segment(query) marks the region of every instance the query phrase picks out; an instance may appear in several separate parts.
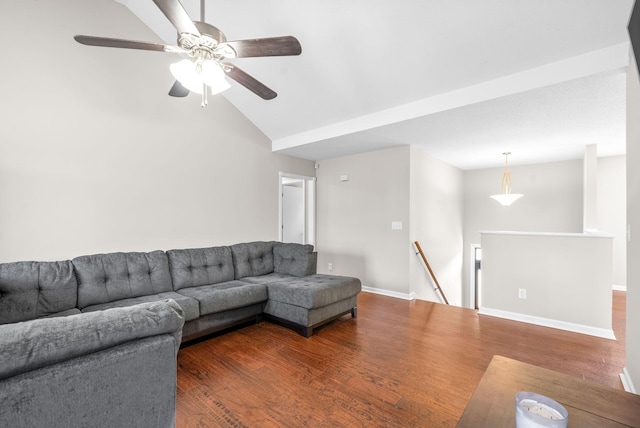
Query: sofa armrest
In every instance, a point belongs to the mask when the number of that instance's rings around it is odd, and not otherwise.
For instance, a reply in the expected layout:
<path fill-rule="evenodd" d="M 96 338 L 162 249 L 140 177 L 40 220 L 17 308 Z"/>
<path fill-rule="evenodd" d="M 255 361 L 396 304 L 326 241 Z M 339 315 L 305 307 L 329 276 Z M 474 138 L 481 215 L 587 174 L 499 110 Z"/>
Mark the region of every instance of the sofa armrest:
<path fill-rule="evenodd" d="M 39 319 L 0 326 L 0 362 L 0 379 L 5 378 L 101 350 L 141 338 L 165 334 L 174 335 L 176 355 L 180 345 L 184 317 L 180 307 L 174 300 L 168 300 L 81 314 L 58 318 Z"/>
<path fill-rule="evenodd" d="M 316 260 L 317 254 L 313 250 L 313 246 L 306 244 L 284 243 L 277 243 L 274 247 L 273 251 L 274 255 L 274 272 L 284 274 L 300 277 L 311 275 L 316 273 Z"/>

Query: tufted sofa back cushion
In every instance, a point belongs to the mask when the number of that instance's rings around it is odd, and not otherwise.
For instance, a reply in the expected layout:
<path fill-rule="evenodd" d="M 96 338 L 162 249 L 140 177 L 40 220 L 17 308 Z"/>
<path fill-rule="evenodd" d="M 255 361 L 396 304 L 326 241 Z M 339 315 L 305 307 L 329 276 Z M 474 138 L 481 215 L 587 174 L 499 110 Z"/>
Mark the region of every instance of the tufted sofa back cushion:
<path fill-rule="evenodd" d="M 33 319 L 61 312 L 75 308 L 77 300 L 77 284 L 70 261 L 61 261 L 59 262 L 17 262 L 0 264 L 0 324 L 11 323 Z"/>
<path fill-rule="evenodd" d="M 231 248 L 233 255 L 233 261 L 235 269 L 235 279 L 240 279 L 246 277 L 265 275 L 274 272 L 274 265 L 273 252 L 274 242 L 251 242 L 232 245 Z"/>
<path fill-rule="evenodd" d="M 170 270 L 175 291 L 184 288 L 215 284 L 223 282 L 234 280 L 234 271 L 232 255 L 229 247 L 208 247 L 210 248 L 168 250 L 168 254 Z"/>
<path fill-rule="evenodd" d="M 282 274 L 286 274 L 301 277 L 316 274 L 316 258 L 317 254 L 313 252 L 313 246 L 307 244 L 283 243 L 276 243 L 274 247 L 274 272 Z"/>
<path fill-rule="evenodd" d="M 101 254 L 77 257 L 72 260 L 78 283 L 78 307 L 81 309 L 90 305 L 106 303 L 123 299 L 155 294 L 173 290 L 169 271 L 167 256 L 164 252 L 159 250 L 147 253 L 136 252 Z"/>

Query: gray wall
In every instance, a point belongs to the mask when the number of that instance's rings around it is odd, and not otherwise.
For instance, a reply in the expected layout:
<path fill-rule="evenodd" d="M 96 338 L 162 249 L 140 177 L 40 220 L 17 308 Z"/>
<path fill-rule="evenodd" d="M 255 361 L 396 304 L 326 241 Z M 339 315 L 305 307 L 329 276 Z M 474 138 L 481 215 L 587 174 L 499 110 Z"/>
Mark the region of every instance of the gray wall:
<path fill-rule="evenodd" d="M 598 158 L 598 165 L 597 218 L 598 229 L 614 234 L 613 245 L 612 284 L 623 289 L 627 283 L 627 270 L 626 207 L 626 156 L 621 156 Z"/>
<path fill-rule="evenodd" d="M 612 316 L 611 264 L 602 262 L 612 257 L 612 240 L 611 235 L 501 232 L 482 233 L 482 285 L 480 314 L 486 314 L 614 339 Z M 521 289 L 527 296 L 520 296 Z"/>
<path fill-rule="evenodd" d="M 465 171 L 464 228 L 463 298 L 465 307 L 469 305 L 469 261 L 471 244 L 480 244 L 480 230 L 501 230 L 535 232 L 579 233 L 583 231 L 583 160 L 570 161 L 509 167 L 514 185 L 514 192 L 526 195 L 509 207 L 503 207 L 487 196 L 500 191 L 500 180 L 505 168 L 494 168 L 470 171 Z M 613 285 L 626 286 L 626 231 L 625 156 L 598 158 L 597 179 L 597 221 L 599 230 L 613 234 Z"/>
<path fill-rule="evenodd" d="M 543 232 L 582 232 L 583 211 L 582 186 L 583 177 L 581 160 L 522 166 L 509 166 L 513 181 L 514 193 L 522 193 L 526 195 L 509 207 L 503 207 L 488 196 L 500 192 L 500 181 L 505 168 L 492 168 L 465 172 L 464 177 L 464 242 L 463 287 L 464 305 L 469 306 L 469 260 L 471 244 L 480 244 L 480 230 L 493 230 Z"/>
<path fill-rule="evenodd" d="M 180 100 L 166 95 L 173 82 L 167 67 L 179 57 L 163 53 L 89 47 L 74 42 L 73 35 L 78 33 L 157 41 L 156 37 L 122 5 L 110 0 L 61 0 L 53 2 L 11 0 L 0 5 L 0 42 L 5 60 L 0 85 L 0 114 L 3 123 L 0 134 L 0 261 L 61 259 L 94 252 L 150 250 L 215 245 L 248 240 L 273 240 L 278 238 L 278 171 L 315 176 L 314 163 L 271 153 L 269 140 L 222 96 L 210 97 L 208 108 L 201 109 L 196 94 Z M 269 105 L 256 97 L 257 102 Z"/>
<path fill-rule="evenodd" d="M 413 244 L 417 239 L 420 243 L 450 302 L 460 304 L 462 245 L 462 171 L 455 168 L 431 156 L 420 148 L 404 146 L 390 149 L 320 161 L 317 172 L 318 186 L 318 271 L 328 273 L 329 262 L 333 267 L 332 273 L 359 276 L 365 287 L 375 288 L 379 292 L 405 298 L 416 297 L 425 300 L 440 301 L 440 297 L 434 292 L 433 282 L 417 256 Z M 402 230 L 392 230 L 391 222 L 402 222 Z M 349 174 L 349 181 L 339 181 L 342 174 Z"/>
<path fill-rule="evenodd" d="M 456 305 L 461 305 L 462 278 L 463 230 L 463 171 L 433 157 L 420 147 L 411 147 L 411 179 L 410 183 L 411 231 L 410 240 L 419 242 L 449 303 Z M 409 256 L 410 266 L 411 291 L 418 299 L 442 302 L 442 298 L 434 292 L 435 284 L 420 258 L 415 255 L 415 251 L 412 246 Z"/>
<path fill-rule="evenodd" d="M 638 73 L 637 62 L 631 50 L 631 61 L 627 74 L 627 220 L 632 230 L 632 238 L 627 247 L 627 273 L 626 316 L 627 335 L 626 342 L 626 370 L 636 389 L 640 389 L 640 262 L 640 210 L 640 167 L 640 120 L 640 77 Z"/>
<path fill-rule="evenodd" d="M 410 146 L 401 147 L 320 161 L 317 171 L 317 198 L 318 203 L 317 224 L 318 272 L 358 276 L 364 286 L 408 296 L 409 286 L 410 211 L 409 207 L 410 157 Z M 395 221 L 402 222 L 403 230 L 392 230 L 390 224 Z M 340 181 L 340 175 L 349 174 L 349 181 Z M 333 271 L 327 270 L 330 262 L 333 266 Z"/>

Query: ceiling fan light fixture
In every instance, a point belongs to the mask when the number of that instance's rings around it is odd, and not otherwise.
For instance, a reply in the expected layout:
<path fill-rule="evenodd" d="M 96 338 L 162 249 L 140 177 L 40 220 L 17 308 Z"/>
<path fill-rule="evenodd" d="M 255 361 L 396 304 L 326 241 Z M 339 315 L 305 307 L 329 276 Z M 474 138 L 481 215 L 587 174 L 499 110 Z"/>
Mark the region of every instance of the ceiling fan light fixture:
<path fill-rule="evenodd" d="M 501 183 L 502 193 L 500 194 L 491 195 L 490 197 L 498 202 L 504 206 L 509 206 L 517 200 L 524 196 L 523 194 L 515 194 L 511 193 L 512 187 L 512 180 L 508 168 L 508 155 L 512 153 L 508 152 L 504 152 L 503 154 L 505 157 L 505 171 L 503 175 Z"/>
<path fill-rule="evenodd" d="M 198 94 L 203 94 L 203 79 L 200 73 L 198 72 L 196 63 L 188 59 L 184 59 L 176 63 L 170 64 L 170 71 L 173 76 L 177 80 L 187 89 Z"/>
<path fill-rule="evenodd" d="M 186 97 L 191 91 L 201 95 L 203 108 L 207 103 L 207 93 L 217 94 L 230 87 L 227 77 L 265 100 L 275 99 L 277 93 L 235 65 L 221 61 L 238 58 L 282 56 L 293 56 L 300 55 L 302 51 L 299 41 L 294 36 L 285 36 L 229 41 L 220 29 L 203 21 L 205 0 L 200 0 L 200 21 L 193 21 L 179 0 L 152 0 L 160 11 L 174 27 L 178 36 L 178 46 L 132 40 L 81 35 L 74 36 L 75 40 L 83 45 L 153 51 L 180 54 L 188 58 L 171 65 L 170 70 L 176 80 L 168 94 L 173 97 Z"/>

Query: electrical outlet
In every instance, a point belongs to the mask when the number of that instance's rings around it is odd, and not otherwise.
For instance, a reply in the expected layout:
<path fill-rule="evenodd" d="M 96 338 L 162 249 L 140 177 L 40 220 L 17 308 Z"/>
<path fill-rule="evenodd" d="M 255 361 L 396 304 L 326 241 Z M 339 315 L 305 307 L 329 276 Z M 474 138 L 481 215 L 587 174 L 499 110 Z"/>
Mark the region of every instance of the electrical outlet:
<path fill-rule="evenodd" d="M 331 271 L 333 270 L 333 265 L 332 263 L 328 263 L 328 270 Z"/>
<path fill-rule="evenodd" d="M 527 290 L 522 288 L 518 288 L 518 298 L 521 299 L 527 299 Z"/>

